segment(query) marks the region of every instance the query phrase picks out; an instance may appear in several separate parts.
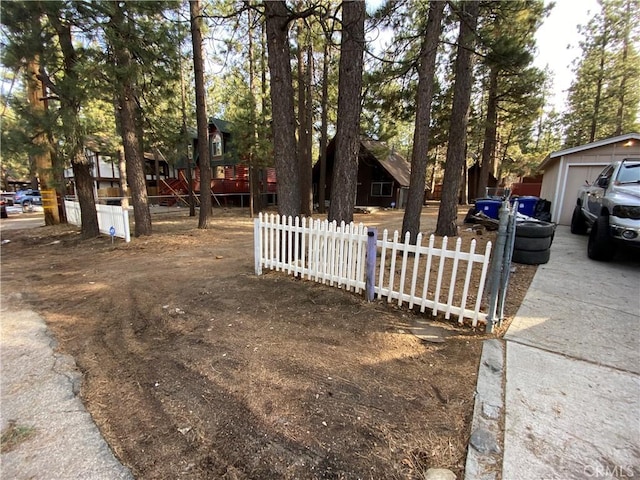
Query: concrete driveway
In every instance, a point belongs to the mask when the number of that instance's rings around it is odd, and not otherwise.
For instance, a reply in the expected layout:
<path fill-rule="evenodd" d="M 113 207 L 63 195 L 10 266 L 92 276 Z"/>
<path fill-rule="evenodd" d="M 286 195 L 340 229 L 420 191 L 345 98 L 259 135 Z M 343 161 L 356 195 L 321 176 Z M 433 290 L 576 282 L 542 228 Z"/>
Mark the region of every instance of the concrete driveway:
<path fill-rule="evenodd" d="M 640 475 L 640 256 L 637 252 L 626 252 L 609 263 L 594 262 L 586 257 L 587 236 L 572 235 L 567 227 L 559 227 L 553 244 L 550 263 L 540 266 L 523 303 L 506 335 L 505 418 L 503 478 L 532 479 L 632 478 Z"/>
<path fill-rule="evenodd" d="M 553 351 L 560 354 L 625 371 L 640 373 L 640 252 L 623 251 L 611 263 L 599 262 L 588 259 L 586 253 L 587 236 L 571 235 L 567 227 L 559 227 L 552 248 L 552 257 L 549 263 L 541 266 L 521 307 L 505 338 L 523 344 Z"/>

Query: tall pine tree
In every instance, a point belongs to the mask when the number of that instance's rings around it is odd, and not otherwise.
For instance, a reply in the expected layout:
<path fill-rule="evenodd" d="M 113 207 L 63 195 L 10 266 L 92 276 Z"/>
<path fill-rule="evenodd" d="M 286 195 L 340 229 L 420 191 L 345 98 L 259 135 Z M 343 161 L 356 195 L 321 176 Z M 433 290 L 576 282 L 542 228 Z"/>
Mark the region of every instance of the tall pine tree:
<path fill-rule="evenodd" d="M 582 50 L 582 54 L 575 64 L 575 78 L 569 90 L 568 101 L 568 108 L 564 116 L 565 128 L 565 146 L 569 147 L 591 142 L 618 134 L 637 130 L 640 111 L 640 56 L 637 48 L 640 31 L 640 9 L 637 0 L 600 0 L 601 11 L 592 18 L 582 30 L 583 37 L 579 44 Z"/>
<path fill-rule="evenodd" d="M 453 98 L 453 107 L 451 113 L 445 169 L 441 202 L 439 208 L 436 230 L 436 235 L 447 236 L 457 236 L 457 210 L 459 191 L 463 170 L 466 166 L 466 151 L 467 129 L 471 92 L 473 81 L 472 73 L 473 65 L 473 51 L 475 43 L 477 22 L 479 11 L 479 1 L 472 0 L 458 3 L 458 12 L 460 24 L 455 65 L 455 78 Z"/>

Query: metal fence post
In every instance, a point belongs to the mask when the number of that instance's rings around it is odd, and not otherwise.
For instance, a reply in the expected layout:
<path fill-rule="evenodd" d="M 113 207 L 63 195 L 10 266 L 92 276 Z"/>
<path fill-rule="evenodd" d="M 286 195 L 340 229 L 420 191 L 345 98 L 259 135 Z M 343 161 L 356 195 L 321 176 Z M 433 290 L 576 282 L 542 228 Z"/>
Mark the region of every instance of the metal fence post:
<path fill-rule="evenodd" d="M 503 268 L 500 285 L 500 291 L 497 308 L 498 318 L 500 322 L 504 319 L 504 307 L 511 269 L 511 265 L 515 240 L 517 214 L 519 207 L 519 203 L 516 199 L 512 207 L 509 217 L 507 232 L 507 239 L 503 259 Z"/>
<path fill-rule="evenodd" d="M 375 228 L 369 227 L 367 233 L 366 271 L 365 289 L 366 295 L 366 299 L 370 302 L 374 300 L 375 290 L 374 292 L 375 280 L 376 252 L 377 252 L 377 229 Z"/>
<path fill-rule="evenodd" d="M 498 296 L 500 288 L 500 281 L 503 264 L 503 259 L 507 236 L 507 226 L 509 218 L 509 204 L 505 201 L 502 205 L 499 214 L 499 225 L 496 243 L 496 247 L 493 253 L 489 280 L 490 290 L 489 308 L 486 320 L 487 321 L 486 330 L 488 333 L 492 332 L 495 320 L 497 307 Z"/>

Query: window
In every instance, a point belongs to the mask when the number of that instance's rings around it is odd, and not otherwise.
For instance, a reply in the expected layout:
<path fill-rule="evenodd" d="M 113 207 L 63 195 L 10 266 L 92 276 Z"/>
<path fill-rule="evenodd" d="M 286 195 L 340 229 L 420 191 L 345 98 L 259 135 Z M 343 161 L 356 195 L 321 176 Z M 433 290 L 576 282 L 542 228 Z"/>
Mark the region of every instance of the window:
<path fill-rule="evenodd" d="M 393 190 L 393 182 L 371 182 L 371 197 L 391 197 Z"/>
<path fill-rule="evenodd" d="M 630 161 L 632 162 L 625 161 L 621 166 L 618 175 L 616 184 L 640 183 L 640 162 Z"/>
<path fill-rule="evenodd" d="M 609 165 L 602 171 L 598 177 L 595 182 L 595 185 L 604 188 L 608 185 L 610 178 L 613 173 L 614 169 L 614 166 Z"/>
<path fill-rule="evenodd" d="M 218 156 L 222 155 L 222 148 L 221 137 L 219 132 L 216 132 L 216 133 L 212 139 L 211 150 L 211 155 L 214 156 Z"/>

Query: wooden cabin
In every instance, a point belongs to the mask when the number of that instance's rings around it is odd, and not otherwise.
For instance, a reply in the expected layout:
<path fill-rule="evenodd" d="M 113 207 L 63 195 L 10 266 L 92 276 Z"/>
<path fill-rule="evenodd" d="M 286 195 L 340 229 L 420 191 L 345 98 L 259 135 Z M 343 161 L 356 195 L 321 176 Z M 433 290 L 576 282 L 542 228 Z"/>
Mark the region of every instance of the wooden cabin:
<path fill-rule="evenodd" d="M 111 152 L 105 152 L 98 141 L 89 138 L 85 143 L 85 157 L 91 166 L 91 172 L 94 182 L 97 201 L 115 199 L 122 196 L 118 156 Z M 178 177 L 178 170 L 163 157 L 161 153 L 144 153 L 144 169 L 148 195 L 152 197 L 158 195 L 158 185 Z M 64 175 L 68 195 L 75 195 L 75 182 L 73 168 L 65 168 Z"/>
<path fill-rule="evenodd" d="M 248 206 L 250 191 L 248 166 L 242 162 L 234 148 L 232 140 L 232 126 L 229 122 L 211 117 L 209 121 L 210 162 L 212 173 L 211 188 L 215 205 L 229 205 Z M 197 154 L 198 139 L 196 129 L 190 129 L 193 157 L 189 162 L 182 159 L 171 163 L 159 152 L 144 154 L 146 183 L 151 203 L 166 205 L 182 204 L 187 205 L 189 186 L 187 166 L 191 168 L 191 188 L 197 196 L 200 191 L 200 160 Z M 103 152 L 97 140 L 88 140 L 85 150 L 85 156 L 92 166 L 92 174 L 95 181 L 96 196 L 97 200 L 112 198 L 115 202 L 122 195 L 117 154 Z M 274 167 L 255 169 L 257 180 L 257 186 L 262 195 L 265 204 L 276 203 L 276 173 Z M 72 168 L 67 168 L 65 172 L 69 195 L 74 195 L 74 181 Z"/>
<path fill-rule="evenodd" d="M 358 163 L 356 206 L 373 206 L 397 208 L 405 207 L 410 178 L 410 164 L 396 151 L 382 142 L 361 137 Z M 330 201 L 332 188 L 333 170 L 335 155 L 335 138 L 330 141 L 327 150 L 326 175 L 326 200 Z M 318 203 L 318 194 L 320 174 L 320 165 L 317 161 L 313 168 L 314 203 Z"/>
<path fill-rule="evenodd" d="M 249 182 L 249 166 L 243 163 L 234 147 L 232 139 L 232 123 L 211 116 L 208 129 L 209 139 L 210 162 L 212 173 L 211 188 L 215 204 L 245 206 L 249 204 L 250 187 Z M 274 167 L 255 170 L 258 177 L 257 184 L 267 203 L 275 203 L 276 191 L 276 175 Z M 187 165 L 184 160 L 178 164 L 179 175 L 175 180 L 167 183 L 161 194 L 182 197 L 188 196 Z M 192 171 L 192 188 L 197 195 L 200 191 L 200 160 L 198 156 L 198 140 L 196 130 L 191 130 L 193 158 L 190 163 Z"/>
<path fill-rule="evenodd" d="M 493 196 L 498 188 L 498 180 L 490 171 L 488 175 L 487 184 L 488 191 L 479 191 L 478 187 L 481 167 L 478 163 L 475 163 L 467 169 L 467 191 L 469 200 L 474 200 L 480 198 L 484 198 L 488 196 Z"/>

